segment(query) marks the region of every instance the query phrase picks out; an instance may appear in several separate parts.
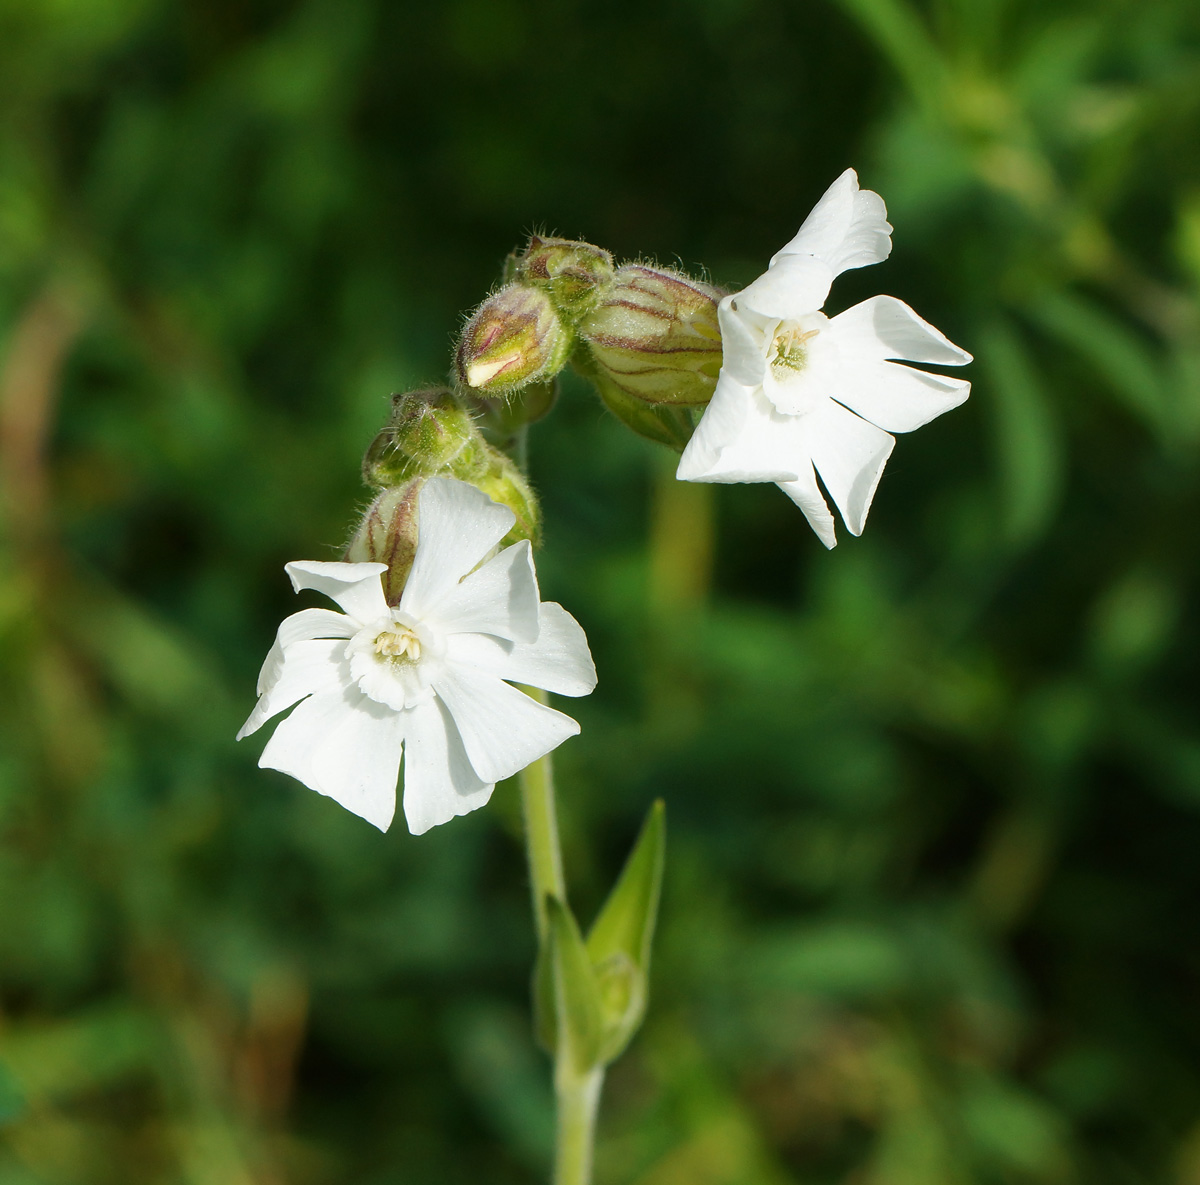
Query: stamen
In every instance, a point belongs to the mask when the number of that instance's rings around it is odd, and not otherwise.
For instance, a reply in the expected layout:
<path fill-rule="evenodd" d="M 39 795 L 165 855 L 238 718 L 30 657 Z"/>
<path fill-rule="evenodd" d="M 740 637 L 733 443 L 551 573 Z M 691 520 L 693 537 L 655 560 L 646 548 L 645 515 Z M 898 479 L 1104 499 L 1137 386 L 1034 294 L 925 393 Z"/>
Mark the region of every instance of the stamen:
<path fill-rule="evenodd" d="M 779 367 L 798 372 L 804 368 L 807 358 L 806 343 L 820 332 L 818 328 L 802 332 L 798 325 L 793 324 L 790 328 L 783 329 L 775 335 L 772 341 L 772 353 L 770 357 L 770 365 L 774 368 Z"/>
<path fill-rule="evenodd" d="M 374 644 L 375 653 L 382 657 L 403 662 L 419 662 L 422 650 L 420 640 L 411 629 L 401 627 L 396 630 L 386 630 L 377 635 Z"/>

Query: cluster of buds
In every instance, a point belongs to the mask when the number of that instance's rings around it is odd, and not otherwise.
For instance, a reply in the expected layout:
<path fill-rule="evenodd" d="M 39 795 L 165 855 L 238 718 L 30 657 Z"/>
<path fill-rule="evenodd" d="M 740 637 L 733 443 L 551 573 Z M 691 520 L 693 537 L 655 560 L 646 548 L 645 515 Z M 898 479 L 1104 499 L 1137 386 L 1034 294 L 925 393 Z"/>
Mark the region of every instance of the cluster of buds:
<path fill-rule="evenodd" d="M 363 464 L 364 481 L 378 491 L 348 545 L 345 558 L 350 562 L 367 561 L 385 563 L 384 589 L 389 603 L 397 603 L 415 555 L 417 536 L 416 497 L 425 478 L 445 475 L 470 483 L 512 511 L 517 520 L 504 541 L 506 545 L 526 538 L 536 542 L 540 514 L 535 496 L 514 461 L 486 440 L 470 412 L 449 388 L 435 387 L 394 395 L 390 420 L 368 447 Z"/>
<path fill-rule="evenodd" d="M 683 448 L 692 430 L 691 408 L 701 408 L 711 399 L 721 362 L 721 343 L 716 311 L 722 292 L 674 271 L 643 264 L 614 265 L 611 254 L 586 242 L 534 236 L 524 251 L 509 257 L 504 284 L 470 316 L 457 346 L 455 368 L 460 389 L 502 433 L 513 433 L 545 413 L 553 401 L 552 379 L 570 362 L 595 385 L 605 405 L 635 431 L 678 448 Z"/>
<path fill-rule="evenodd" d="M 384 585 L 389 602 L 398 601 L 414 557 L 417 534 L 417 497 L 424 480 L 440 474 L 468 482 L 512 510 L 517 521 L 507 541 L 537 538 L 538 504 L 520 469 L 510 457 L 526 426 L 547 414 L 555 403 L 558 374 L 570 363 L 594 384 L 604 405 L 636 433 L 682 450 L 693 432 L 694 414 L 711 400 L 722 358 L 717 309 L 721 291 L 675 271 L 636 262 L 617 267 L 610 253 L 586 242 L 534 235 L 524 249 L 508 258 L 502 284 L 470 316 L 460 336 L 453 363 L 456 388 L 434 387 L 394 396 L 391 417 L 366 450 L 363 478 L 377 492 L 348 545 L 346 559 L 387 563 Z"/>

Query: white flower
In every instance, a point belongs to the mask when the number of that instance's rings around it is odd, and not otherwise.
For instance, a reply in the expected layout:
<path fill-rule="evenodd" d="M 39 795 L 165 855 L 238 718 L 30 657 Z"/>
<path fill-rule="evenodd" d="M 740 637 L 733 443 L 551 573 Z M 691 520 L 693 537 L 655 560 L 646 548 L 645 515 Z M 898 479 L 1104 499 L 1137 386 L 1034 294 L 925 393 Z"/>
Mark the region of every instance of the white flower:
<path fill-rule="evenodd" d="M 583 629 L 559 604 L 540 602 L 529 542 L 512 545 L 481 564 L 515 523 L 513 514 L 470 485 L 446 477 L 427 480 L 419 497 L 419 537 L 414 562 L 398 606 L 388 606 L 381 586 L 382 563 L 294 562 L 285 566 L 296 590 L 314 589 L 334 599 L 345 613 L 314 607 L 285 618 L 259 676 L 259 701 L 237 738 L 256 731 L 268 718 L 303 700 L 278 727 L 262 753 L 259 766 L 281 770 L 385 830 L 392 822 L 402 750 L 404 755 L 403 808 L 414 835 L 486 804 L 497 781 L 507 778 L 579 731 L 577 722 L 504 682 L 508 679 L 572 697 L 588 694 L 597 680 Z"/>
<path fill-rule="evenodd" d="M 798 504 L 827 548 L 836 544 L 833 518 L 816 482 L 818 474 L 852 534 L 860 534 L 883 469 L 895 442 L 891 432 L 909 432 L 966 400 L 970 383 L 896 364 L 893 359 L 948 365 L 968 364 L 972 358 L 895 297 L 876 296 L 832 318 L 820 312 L 835 277 L 843 271 L 883 261 L 892 250 L 885 206 L 878 193 L 860 190 L 855 172 L 849 168 L 826 191 L 791 242 L 772 258 L 767 272 L 742 291 L 724 298 L 718 308 L 724 359 L 715 393 L 681 459 L 677 475 L 681 480 L 719 482 L 774 481 Z"/>

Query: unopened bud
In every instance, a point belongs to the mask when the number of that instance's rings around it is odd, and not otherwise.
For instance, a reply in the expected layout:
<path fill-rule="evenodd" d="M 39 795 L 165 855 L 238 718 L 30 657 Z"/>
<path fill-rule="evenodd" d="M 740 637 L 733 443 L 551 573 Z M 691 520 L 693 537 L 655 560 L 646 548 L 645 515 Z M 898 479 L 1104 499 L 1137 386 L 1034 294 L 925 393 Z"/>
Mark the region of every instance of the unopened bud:
<path fill-rule="evenodd" d="M 623 265 L 596 308 L 579 325 L 579 335 L 591 355 L 591 373 L 602 392 L 611 386 L 628 396 L 652 404 L 705 405 L 711 398 L 723 359 L 717 307 L 723 293 L 709 285 L 674 272 L 637 264 Z"/>
<path fill-rule="evenodd" d="M 687 405 L 651 404 L 632 396 L 601 372 L 585 351 L 576 356 L 575 363 L 580 372 L 594 383 L 606 408 L 636 434 L 681 452 L 688 443 L 694 428 L 692 415 Z"/>
<path fill-rule="evenodd" d="M 417 500 L 423 481 L 417 478 L 382 491 L 369 506 L 346 550 L 345 559 L 349 562 L 378 562 L 388 565 L 383 577 L 384 594 L 390 606 L 398 604 L 415 555 L 417 540 Z"/>
<path fill-rule="evenodd" d="M 416 477 L 431 476 L 471 462 L 484 443 L 469 413 L 447 388 L 429 388 L 393 396 L 392 418 L 370 445 L 364 458 L 363 473 L 365 482 L 376 487 L 393 486 Z"/>
<path fill-rule="evenodd" d="M 508 507 L 515 515 L 517 521 L 501 543 L 506 546 L 526 538 L 537 545 L 540 525 L 540 510 L 538 502 L 528 483 L 512 460 L 498 450 L 487 446 L 487 467 L 472 477 L 463 477 L 495 501 Z"/>
<path fill-rule="evenodd" d="M 540 289 L 510 283 L 488 298 L 473 314 L 463 332 L 456 354 L 456 370 L 459 381 L 467 387 L 491 396 L 500 396 L 515 391 L 532 382 L 550 379 L 564 367 L 572 345 L 572 334 L 559 317 L 548 294 Z"/>
<path fill-rule="evenodd" d="M 595 305 L 603 291 L 612 281 L 614 274 L 613 258 L 609 252 L 586 242 L 538 236 L 534 235 L 523 253 L 510 258 L 509 273 L 518 282 L 545 290 L 550 296 L 557 310 L 569 321 L 575 321 Z"/>

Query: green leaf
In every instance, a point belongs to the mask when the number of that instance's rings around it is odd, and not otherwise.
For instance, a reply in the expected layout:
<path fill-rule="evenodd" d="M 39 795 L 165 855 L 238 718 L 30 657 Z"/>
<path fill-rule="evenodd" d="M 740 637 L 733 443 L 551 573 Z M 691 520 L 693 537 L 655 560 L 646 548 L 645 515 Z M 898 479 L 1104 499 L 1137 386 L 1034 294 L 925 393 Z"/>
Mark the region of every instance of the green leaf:
<path fill-rule="evenodd" d="M 605 1063 L 614 1059 L 623 1050 L 640 1025 L 646 1009 L 651 948 L 660 897 L 665 847 L 665 805 L 660 799 L 652 806 L 636 843 L 619 878 L 588 936 L 587 951 L 594 966 L 604 1024 L 601 1058 Z"/>
<path fill-rule="evenodd" d="M 600 996 L 595 973 L 575 920 L 568 907 L 555 897 L 546 896 L 548 930 L 547 937 L 548 959 L 553 986 L 556 1049 L 560 1052 L 565 1048 L 575 1071 L 582 1075 L 598 1064 L 603 1026 Z"/>

